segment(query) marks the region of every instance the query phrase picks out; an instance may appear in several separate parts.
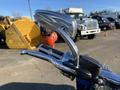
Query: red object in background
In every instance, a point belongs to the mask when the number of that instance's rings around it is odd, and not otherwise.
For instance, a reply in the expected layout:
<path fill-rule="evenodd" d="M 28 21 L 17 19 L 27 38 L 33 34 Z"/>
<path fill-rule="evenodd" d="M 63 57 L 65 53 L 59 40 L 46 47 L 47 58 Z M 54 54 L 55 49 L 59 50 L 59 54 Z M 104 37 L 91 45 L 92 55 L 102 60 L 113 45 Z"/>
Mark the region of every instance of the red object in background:
<path fill-rule="evenodd" d="M 57 41 L 58 37 L 58 36 L 56 32 L 52 32 L 49 36 L 45 36 L 44 39 L 44 43 L 54 48 L 55 46 L 55 42 Z"/>

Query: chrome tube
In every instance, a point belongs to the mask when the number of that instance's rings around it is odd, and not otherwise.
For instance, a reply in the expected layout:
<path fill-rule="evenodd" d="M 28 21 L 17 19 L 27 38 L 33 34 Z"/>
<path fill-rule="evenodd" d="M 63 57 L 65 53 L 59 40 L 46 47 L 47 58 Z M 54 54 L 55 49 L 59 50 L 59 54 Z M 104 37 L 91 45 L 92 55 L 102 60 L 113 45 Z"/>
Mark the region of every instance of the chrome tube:
<path fill-rule="evenodd" d="M 76 68 L 79 68 L 79 52 L 77 47 L 72 39 L 61 29 L 59 29 L 58 32 L 62 37 L 68 45 L 71 51 L 74 58 L 75 61 L 76 59 Z"/>

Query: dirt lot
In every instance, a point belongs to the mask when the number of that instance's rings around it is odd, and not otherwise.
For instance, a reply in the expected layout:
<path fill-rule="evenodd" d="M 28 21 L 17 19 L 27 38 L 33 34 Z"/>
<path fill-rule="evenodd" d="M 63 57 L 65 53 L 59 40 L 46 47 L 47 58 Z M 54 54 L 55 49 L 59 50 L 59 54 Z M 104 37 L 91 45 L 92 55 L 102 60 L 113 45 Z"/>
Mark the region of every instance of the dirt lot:
<path fill-rule="evenodd" d="M 51 64 L 45 61 L 29 56 L 26 55 L 22 56 L 19 54 L 19 50 L 1 49 L 0 50 L 0 90 L 69 90 L 74 89 L 75 85 L 75 79 L 74 81 L 70 81 L 69 79 L 65 77 Z M 80 40 L 75 44 L 78 46 L 80 53 L 81 54 L 85 54 L 90 56 L 98 60 L 109 67 L 114 71 L 118 73 L 120 73 L 120 34 L 120 30 L 115 30 L 117 31 L 109 31 L 107 37 L 105 37 L 101 34 L 97 35 L 97 37 L 93 40 Z M 56 47 L 61 50 L 65 51 L 69 49 L 68 48 L 64 43 L 57 43 Z"/>

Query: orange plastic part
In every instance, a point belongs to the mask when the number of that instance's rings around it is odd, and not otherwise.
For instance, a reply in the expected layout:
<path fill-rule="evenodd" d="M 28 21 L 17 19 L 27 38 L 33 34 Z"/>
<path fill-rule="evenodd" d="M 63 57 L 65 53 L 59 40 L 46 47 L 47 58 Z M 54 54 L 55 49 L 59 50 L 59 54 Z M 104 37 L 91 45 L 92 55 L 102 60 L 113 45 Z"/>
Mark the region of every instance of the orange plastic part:
<path fill-rule="evenodd" d="M 58 37 L 57 33 L 53 32 L 53 34 L 52 32 L 50 36 L 46 36 L 45 35 L 44 40 L 45 38 L 44 43 L 54 48 L 55 46 L 55 42 L 57 41 Z"/>

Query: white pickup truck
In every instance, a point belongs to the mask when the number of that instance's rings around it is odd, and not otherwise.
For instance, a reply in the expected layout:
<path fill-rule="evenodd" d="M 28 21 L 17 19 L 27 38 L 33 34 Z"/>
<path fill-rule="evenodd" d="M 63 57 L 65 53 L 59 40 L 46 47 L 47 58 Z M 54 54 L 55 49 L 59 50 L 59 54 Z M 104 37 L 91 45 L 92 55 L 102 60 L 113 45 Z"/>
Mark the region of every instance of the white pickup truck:
<path fill-rule="evenodd" d="M 100 29 L 98 23 L 98 21 L 94 19 L 90 18 L 84 17 L 83 9 L 81 8 L 68 8 L 66 9 L 61 9 L 60 12 L 65 14 L 70 15 L 70 17 L 74 18 L 77 22 L 77 29 L 78 27 L 76 38 L 79 34 L 80 38 L 81 36 L 82 38 L 87 36 L 89 40 L 90 39 L 94 39 L 95 38 L 95 34 L 100 33 L 101 30 Z"/>

